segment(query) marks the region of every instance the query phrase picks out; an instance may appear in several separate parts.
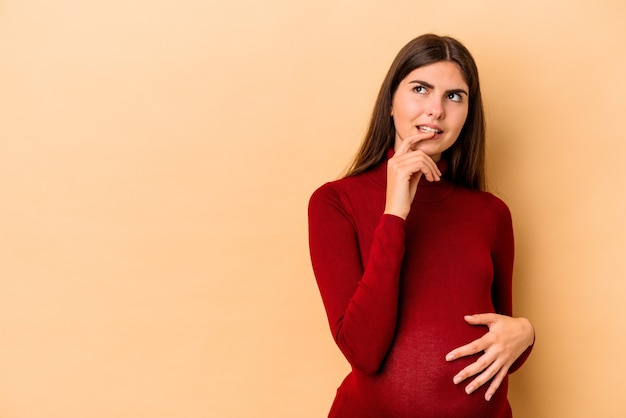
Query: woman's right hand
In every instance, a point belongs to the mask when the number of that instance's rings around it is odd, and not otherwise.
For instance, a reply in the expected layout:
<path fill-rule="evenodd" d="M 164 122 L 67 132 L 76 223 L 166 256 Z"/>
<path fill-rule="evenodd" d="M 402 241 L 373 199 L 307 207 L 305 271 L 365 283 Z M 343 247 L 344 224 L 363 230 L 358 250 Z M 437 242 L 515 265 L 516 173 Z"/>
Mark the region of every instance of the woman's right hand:
<path fill-rule="evenodd" d="M 419 180 L 423 174 L 428 181 L 439 181 L 442 175 L 433 159 L 423 151 L 413 149 L 414 145 L 423 140 L 431 139 L 435 134 L 433 133 L 420 133 L 404 138 L 397 147 L 394 154 L 388 161 L 387 176 L 386 201 L 384 213 L 398 216 L 404 219 L 408 216 L 412 202 L 415 196 Z"/>

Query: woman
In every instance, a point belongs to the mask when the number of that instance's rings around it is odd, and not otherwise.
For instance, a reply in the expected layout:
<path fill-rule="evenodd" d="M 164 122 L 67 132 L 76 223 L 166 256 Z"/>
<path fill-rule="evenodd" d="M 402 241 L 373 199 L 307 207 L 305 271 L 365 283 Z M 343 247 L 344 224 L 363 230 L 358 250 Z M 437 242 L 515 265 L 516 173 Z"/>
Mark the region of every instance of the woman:
<path fill-rule="evenodd" d="M 513 231 L 509 209 L 502 201 L 484 190 L 484 120 L 477 68 L 468 50 L 455 39 L 428 34 L 412 40 L 398 53 L 382 85 L 365 139 L 346 177 L 316 189 L 309 202 L 309 235 L 312 264 L 334 339 L 353 369 L 337 392 L 329 417 L 428 417 L 501 418 L 513 416 L 507 398 L 507 375 L 525 362 L 534 341 L 534 329 L 526 318 L 512 318 Z"/>

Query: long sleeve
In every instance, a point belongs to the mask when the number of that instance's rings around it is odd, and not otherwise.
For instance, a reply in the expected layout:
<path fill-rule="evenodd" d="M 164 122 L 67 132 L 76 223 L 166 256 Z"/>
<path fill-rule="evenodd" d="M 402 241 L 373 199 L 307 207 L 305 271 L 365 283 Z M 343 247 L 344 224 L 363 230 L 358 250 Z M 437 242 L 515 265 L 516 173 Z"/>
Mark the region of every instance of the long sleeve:
<path fill-rule="evenodd" d="M 493 312 L 512 315 L 513 232 L 510 213 L 505 203 L 490 194 L 457 186 L 444 179 L 438 182 L 421 181 L 407 220 L 384 214 L 387 164 L 383 162 L 370 170 L 325 184 L 314 192 L 309 202 L 309 242 L 312 265 L 334 339 L 353 369 L 339 387 L 329 417 L 385 417 L 408 418 L 417 414 L 430 417 L 511 418 L 511 411 L 506 394 L 506 382 L 488 403 L 480 396 L 468 396 L 460 386 L 453 383 L 454 375 L 477 359 L 478 355 L 447 362 L 444 356 L 452 350 L 484 336 L 487 329 L 470 325 L 462 318 L 469 313 Z M 516 362 L 512 371 L 524 362 L 530 348 Z"/>
<path fill-rule="evenodd" d="M 492 257 L 494 269 L 494 279 L 492 289 L 492 298 L 496 312 L 500 314 L 511 316 L 513 315 L 512 297 L 512 284 L 514 253 L 514 239 L 511 215 L 507 206 L 500 199 L 494 200 L 495 228 L 494 245 L 492 251 Z M 530 345 L 525 351 L 513 364 L 509 370 L 510 374 L 521 367 L 529 356 L 534 345 Z"/>
<path fill-rule="evenodd" d="M 309 242 L 312 265 L 335 341 L 346 358 L 355 369 L 372 374 L 378 371 L 393 341 L 398 313 L 398 295 L 400 271 L 404 252 L 405 220 L 392 215 L 381 215 L 378 223 L 374 230 L 369 254 L 362 254 L 355 221 L 350 211 L 350 203 L 342 191 L 328 183 L 313 194 L 309 203 Z M 364 258 L 368 261 L 363 266 Z"/>

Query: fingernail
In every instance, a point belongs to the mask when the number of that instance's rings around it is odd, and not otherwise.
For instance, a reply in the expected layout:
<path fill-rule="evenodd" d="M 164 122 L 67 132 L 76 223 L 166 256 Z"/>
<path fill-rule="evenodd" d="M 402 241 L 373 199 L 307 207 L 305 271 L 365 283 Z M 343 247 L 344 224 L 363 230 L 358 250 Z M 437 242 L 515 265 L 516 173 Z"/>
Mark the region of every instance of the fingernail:
<path fill-rule="evenodd" d="M 455 360 L 454 359 L 454 355 L 452 354 L 447 354 L 446 356 L 446 360 L 449 361 Z"/>
<path fill-rule="evenodd" d="M 474 388 L 473 386 L 467 386 L 465 390 L 467 394 L 471 394 L 473 392 Z"/>
<path fill-rule="evenodd" d="M 486 393 L 485 399 L 488 401 L 490 401 L 493 395 L 494 394 L 489 393 L 487 395 Z"/>
<path fill-rule="evenodd" d="M 455 376 L 453 380 L 454 383 L 456 384 L 460 383 L 463 379 L 461 376 Z"/>

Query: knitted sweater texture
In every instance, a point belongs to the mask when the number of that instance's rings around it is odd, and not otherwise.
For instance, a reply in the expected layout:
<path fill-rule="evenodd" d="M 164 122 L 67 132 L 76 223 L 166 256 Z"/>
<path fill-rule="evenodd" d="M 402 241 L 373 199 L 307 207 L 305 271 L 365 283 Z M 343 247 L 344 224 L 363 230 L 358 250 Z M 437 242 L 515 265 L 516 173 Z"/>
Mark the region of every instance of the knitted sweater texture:
<path fill-rule="evenodd" d="M 311 260 L 333 337 L 352 369 L 339 388 L 329 416 L 335 418 L 402 418 L 406 417 L 445 418 L 506 418 L 512 416 L 507 396 L 507 378 L 489 403 L 484 398 L 487 384 L 469 396 L 463 391 L 466 384 L 454 385 L 452 379 L 459 371 L 476 360 L 478 355 L 447 362 L 445 354 L 482 336 L 488 331 L 486 327 L 469 325 L 463 320 L 466 314 L 494 312 L 506 315 L 512 315 L 512 277 L 514 248 L 511 215 L 505 203 L 494 195 L 457 186 L 445 180 L 431 183 L 422 178 L 407 220 L 384 213 L 387 163 L 385 161 L 367 172 L 325 184 L 314 192 L 309 203 L 309 239 Z M 516 362 L 510 372 L 520 367 L 530 353 L 530 348 Z"/>

